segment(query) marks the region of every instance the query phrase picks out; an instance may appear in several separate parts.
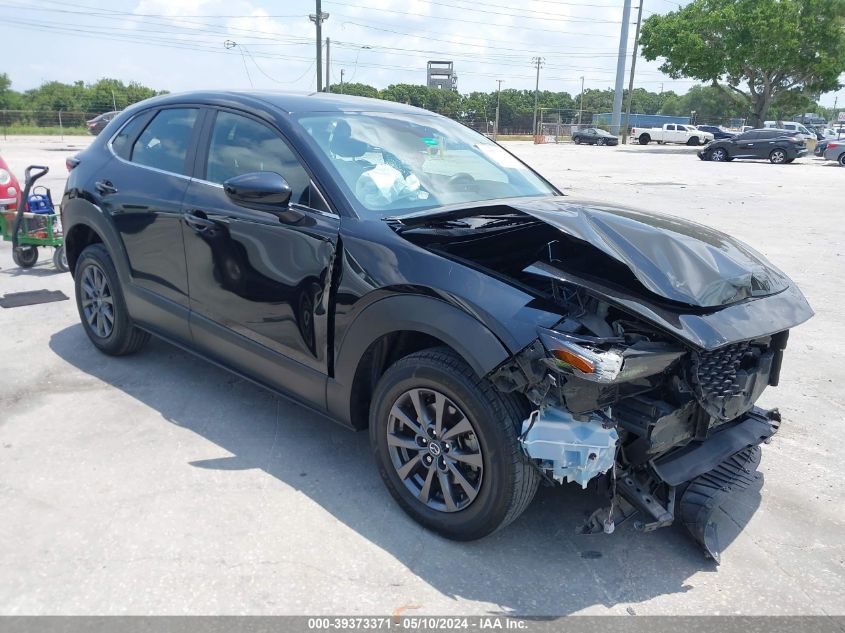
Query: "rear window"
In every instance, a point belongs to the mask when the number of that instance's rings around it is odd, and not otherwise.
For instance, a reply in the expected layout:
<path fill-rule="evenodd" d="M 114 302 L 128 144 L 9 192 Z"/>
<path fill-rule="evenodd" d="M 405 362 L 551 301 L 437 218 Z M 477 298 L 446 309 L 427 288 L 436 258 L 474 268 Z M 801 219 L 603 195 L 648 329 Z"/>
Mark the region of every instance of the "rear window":
<path fill-rule="evenodd" d="M 140 135 L 133 146 L 130 160 L 135 163 L 173 173 L 187 175 L 189 171 L 186 161 L 194 126 L 199 112 L 197 108 L 173 108 L 160 111 Z"/>

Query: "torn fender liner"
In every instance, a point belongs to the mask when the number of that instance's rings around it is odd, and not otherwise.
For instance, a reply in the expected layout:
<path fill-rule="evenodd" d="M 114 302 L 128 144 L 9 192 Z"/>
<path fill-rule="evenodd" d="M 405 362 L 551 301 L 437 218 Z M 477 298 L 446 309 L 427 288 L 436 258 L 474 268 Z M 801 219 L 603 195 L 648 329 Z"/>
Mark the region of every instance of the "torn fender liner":
<path fill-rule="evenodd" d="M 723 517 L 719 512 L 721 503 L 730 493 L 746 489 L 761 475 L 755 471 L 760 461 L 761 452 L 759 446 L 751 446 L 725 460 L 715 468 L 693 480 L 682 494 L 678 509 L 678 516 L 694 538 L 703 546 L 709 556 L 718 564 L 720 563 L 721 545 L 719 541 L 719 523 Z"/>
<path fill-rule="evenodd" d="M 768 411 L 755 407 L 736 424 L 719 430 L 703 441 L 695 441 L 676 451 L 654 461 L 652 467 L 661 480 L 672 486 L 678 486 L 699 476 L 714 468 L 721 462 L 730 456 L 748 447 L 756 446 L 772 437 L 778 430 L 780 423 L 780 413 L 776 410 Z"/>
<path fill-rule="evenodd" d="M 699 307 L 719 307 L 753 297 L 766 296 L 782 291 L 790 284 L 790 280 L 755 250 L 728 235 L 683 219 L 593 203 L 583 204 L 566 202 L 557 197 L 522 200 L 513 203 L 512 207 L 557 228 L 570 236 L 588 243 L 628 267 L 646 289 L 667 299 Z"/>

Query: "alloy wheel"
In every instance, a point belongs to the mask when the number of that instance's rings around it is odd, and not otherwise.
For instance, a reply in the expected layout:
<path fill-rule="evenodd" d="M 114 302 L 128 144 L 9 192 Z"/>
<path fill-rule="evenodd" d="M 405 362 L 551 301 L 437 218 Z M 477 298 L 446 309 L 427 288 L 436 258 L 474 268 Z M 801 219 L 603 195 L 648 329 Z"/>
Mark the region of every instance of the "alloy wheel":
<path fill-rule="evenodd" d="M 91 331 L 100 338 L 109 338 L 114 328 L 115 315 L 114 299 L 105 274 L 101 268 L 95 264 L 90 264 L 84 269 L 81 285 L 82 294 L 81 303 L 85 319 Z"/>
<path fill-rule="evenodd" d="M 786 159 L 786 155 L 784 151 L 779 149 L 773 151 L 770 156 L 771 163 L 778 164 L 784 163 Z"/>
<path fill-rule="evenodd" d="M 482 483 L 484 463 L 477 434 L 471 422 L 456 404 L 444 394 L 430 388 L 417 388 L 406 391 L 398 397 L 390 411 L 387 427 L 388 453 L 399 478 L 410 492 L 429 508 L 443 512 L 456 512 L 469 506 L 477 497 Z"/>
<path fill-rule="evenodd" d="M 727 154 L 725 150 L 721 148 L 718 148 L 712 152 L 711 156 L 711 160 L 721 162 L 725 160 L 727 156 Z"/>

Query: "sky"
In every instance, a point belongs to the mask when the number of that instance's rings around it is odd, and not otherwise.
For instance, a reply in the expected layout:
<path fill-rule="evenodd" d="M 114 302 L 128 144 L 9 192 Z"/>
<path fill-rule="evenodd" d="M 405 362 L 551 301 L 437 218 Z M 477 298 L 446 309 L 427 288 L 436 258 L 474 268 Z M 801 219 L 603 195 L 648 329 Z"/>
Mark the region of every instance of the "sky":
<path fill-rule="evenodd" d="M 307 18 L 317 10 L 314 0 L 95 0 L 0 0 L 0 19 L 4 25 L 4 49 L 0 71 L 9 73 L 14 90 L 27 90 L 50 80 L 92 82 L 105 76 L 164 90 L 247 88 L 307 90 L 315 89 L 315 27 Z M 322 10 L 330 15 L 323 25 L 323 36 L 331 39 L 330 83 L 355 81 L 382 88 L 394 83 L 425 84 L 427 60 L 453 60 L 460 92 L 493 91 L 501 79 L 503 88 L 534 89 L 536 68 L 531 60 L 541 56 L 540 89 L 580 93 L 582 76 L 586 88 L 610 89 L 614 84 L 624 0 L 352 0 L 322 0 Z M 658 63 L 637 59 L 635 86 L 654 91 L 669 90 L 682 94 L 697 81 L 672 80 L 658 71 Z M 644 16 L 671 11 L 680 5 L 670 0 L 643 0 Z M 822 105 L 845 104 L 845 90 L 822 96 Z M 638 0 L 634 0 L 627 45 L 629 68 Z"/>

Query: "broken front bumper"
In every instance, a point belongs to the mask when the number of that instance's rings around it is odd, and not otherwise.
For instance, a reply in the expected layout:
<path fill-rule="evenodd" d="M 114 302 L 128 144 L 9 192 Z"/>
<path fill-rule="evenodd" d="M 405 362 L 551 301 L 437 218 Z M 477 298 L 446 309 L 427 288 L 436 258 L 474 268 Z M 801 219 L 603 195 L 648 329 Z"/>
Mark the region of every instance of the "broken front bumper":
<path fill-rule="evenodd" d="M 597 510 L 582 528 L 582 533 L 612 532 L 617 524 L 636 516 L 635 528 L 644 532 L 671 525 L 679 518 L 694 538 L 717 563 L 721 554 L 715 514 L 726 495 L 748 487 L 756 479 L 754 471 L 760 459 L 759 443 L 767 442 L 779 429 L 781 419 L 778 411 L 754 407 L 737 419 L 713 429 L 706 439 L 692 441 L 684 446 L 661 455 L 640 466 L 623 466 L 612 456 L 618 440 L 615 427 L 610 420 L 592 416 L 578 419 L 559 409 L 538 413 L 526 420 L 521 438 L 524 450 L 545 475 L 561 483 L 568 480 L 586 486 L 587 480 L 608 472 L 607 487 L 611 501 L 610 507 Z"/>

